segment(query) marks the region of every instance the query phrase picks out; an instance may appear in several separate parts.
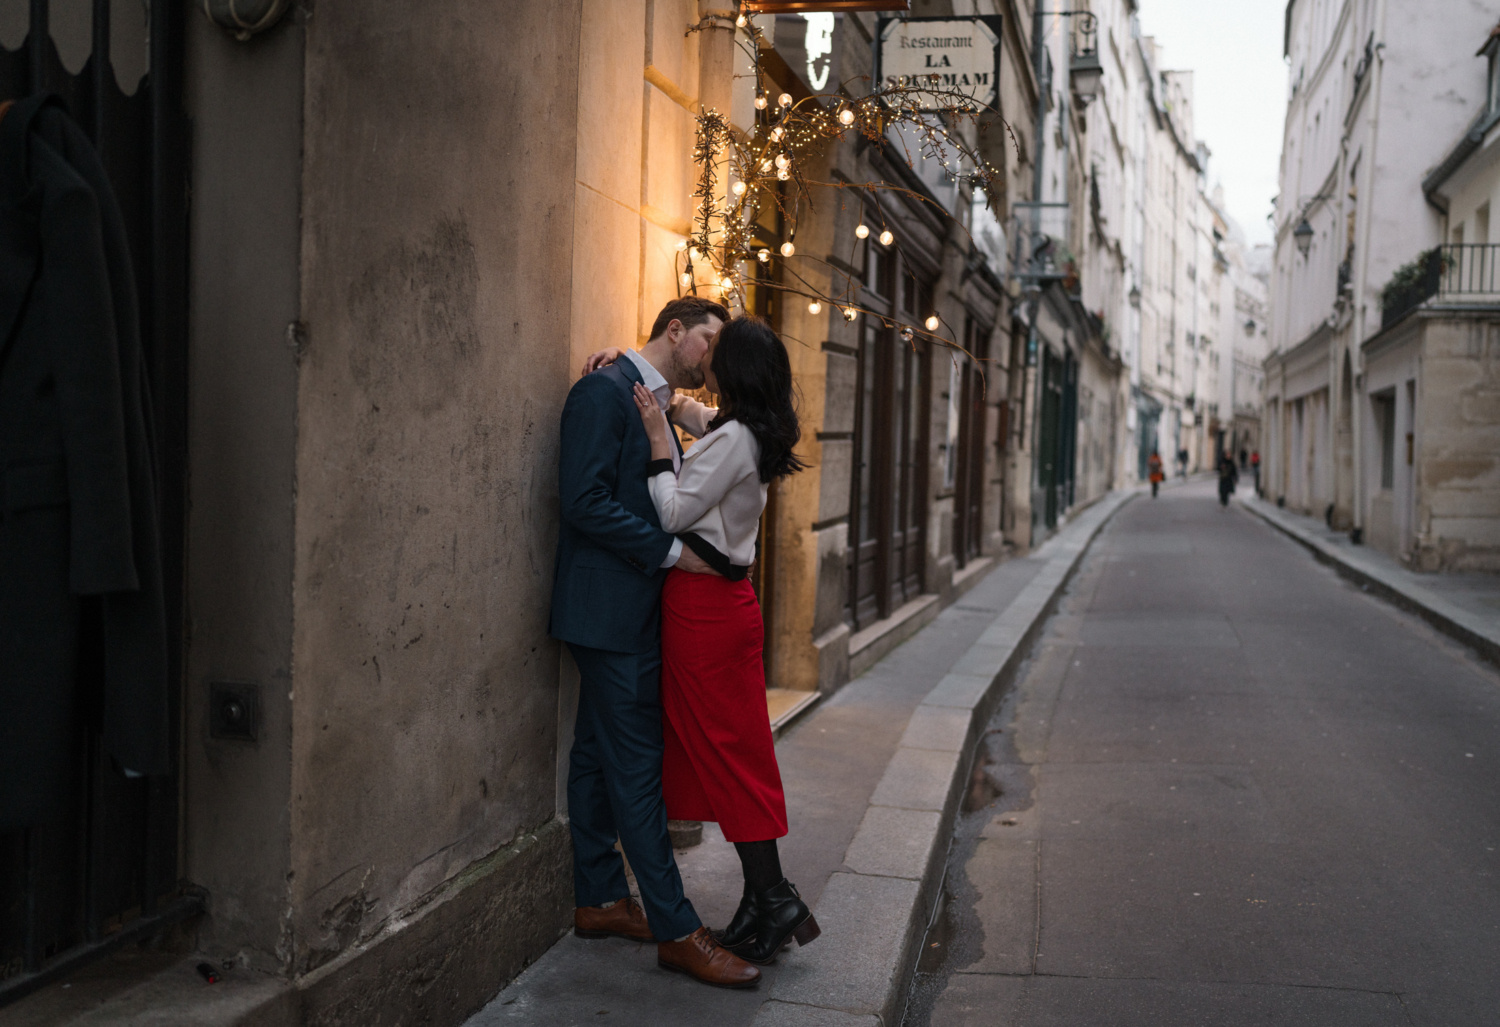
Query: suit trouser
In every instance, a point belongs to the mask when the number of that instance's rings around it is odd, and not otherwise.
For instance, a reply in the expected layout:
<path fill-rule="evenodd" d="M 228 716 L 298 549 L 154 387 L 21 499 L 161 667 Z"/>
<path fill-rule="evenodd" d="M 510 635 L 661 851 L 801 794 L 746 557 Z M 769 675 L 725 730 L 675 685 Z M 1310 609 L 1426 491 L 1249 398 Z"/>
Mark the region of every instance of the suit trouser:
<path fill-rule="evenodd" d="M 580 906 L 594 906 L 629 895 L 622 859 L 614 847 L 617 836 L 630 861 L 651 930 L 658 939 L 671 940 L 694 932 L 702 923 L 685 895 L 669 838 L 662 788 L 662 711 L 659 694 L 661 661 L 659 648 L 644 654 L 615 653 L 569 644 L 580 672 L 580 690 L 568 785 L 570 828 L 574 849 L 575 902 Z"/>

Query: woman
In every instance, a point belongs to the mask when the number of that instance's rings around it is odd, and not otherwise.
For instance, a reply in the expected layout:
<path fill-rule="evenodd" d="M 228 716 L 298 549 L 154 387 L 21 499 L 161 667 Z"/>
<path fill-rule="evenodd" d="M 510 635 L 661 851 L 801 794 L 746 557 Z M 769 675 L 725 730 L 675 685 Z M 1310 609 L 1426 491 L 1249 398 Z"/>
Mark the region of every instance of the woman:
<path fill-rule="evenodd" d="M 762 659 L 763 627 L 758 601 L 748 580 L 769 482 L 804 467 L 792 450 L 801 435 L 792 402 L 792 375 L 785 347 L 762 319 L 741 316 L 725 323 L 703 359 L 705 387 L 720 398 L 718 410 L 678 398 L 671 406 L 672 419 L 699 438 L 683 457 L 680 472 L 672 473 L 670 429 L 653 395 L 638 384 L 634 395 L 652 447 L 651 493 L 663 528 L 679 537 L 716 572 L 706 575 L 672 568 L 663 587 L 661 697 L 664 716 L 663 789 L 669 818 L 717 822 L 740 856 L 745 884 L 739 909 L 718 940 L 742 958 L 765 966 L 790 939 L 806 945 L 821 933 L 811 912 L 782 872 L 776 839 L 787 834 L 785 802 L 767 713 Z"/>
<path fill-rule="evenodd" d="M 1148 459 L 1148 474 L 1151 485 L 1151 493 L 1153 498 L 1157 497 L 1159 487 L 1164 479 L 1163 462 L 1158 452 L 1153 450 Z"/>

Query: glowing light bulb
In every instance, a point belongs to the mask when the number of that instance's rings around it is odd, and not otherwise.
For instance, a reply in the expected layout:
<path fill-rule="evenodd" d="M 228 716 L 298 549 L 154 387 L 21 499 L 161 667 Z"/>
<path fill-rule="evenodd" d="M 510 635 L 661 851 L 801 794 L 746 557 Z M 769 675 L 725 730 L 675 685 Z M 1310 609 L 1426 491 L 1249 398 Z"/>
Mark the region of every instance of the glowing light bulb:
<path fill-rule="evenodd" d="M 786 181 L 790 179 L 791 176 L 788 168 L 781 168 L 777 173 L 777 178 L 782 181 Z"/>
<path fill-rule="evenodd" d="M 736 181 L 731 188 L 735 196 L 741 196 L 746 192 L 747 186 L 743 181 Z"/>
<path fill-rule="evenodd" d="M 764 93 L 758 92 L 754 100 L 754 105 L 756 109 L 763 110 L 768 106 L 768 100 Z"/>
<path fill-rule="evenodd" d="M 846 127 L 852 125 L 855 119 L 855 114 L 852 109 L 847 107 L 839 112 L 838 117 L 839 122 Z"/>
<path fill-rule="evenodd" d="M 783 257 L 791 257 L 795 252 L 795 246 L 790 240 L 781 245 L 780 250 Z"/>
<path fill-rule="evenodd" d="M 814 300 L 809 303 L 808 308 L 808 313 L 815 315 L 820 313 L 822 308 L 820 301 Z"/>
<path fill-rule="evenodd" d="M 861 222 L 854 231 L 857 238 L 862 240 L 868 237 L 870 229 L 865 224 Z"/>
<path fill-rule="evenodd" d="M 693 275 L 689 272 L 684 272 L 680 277 L 680 282 L 683 287 L 691 287 L 693 280 Z"/>
<path fill-rule="evenodd" d="M 736 284 L 734 279 L 729 276 L 725 276 L 721 281 L 721 287 L 726 292 L 732 291 L 735 287 Z"/>
<path fill-rule="evenodd" d="M 843 314 L 847 322 L 852 322 L 858 317 L 858 311 L 851 307 L 843 309 Z"/>
<path fill-rule="evenodd" d="M 703 259 L 703 253 L 695 246 L 689 250 L 690 260 L 696 261 Z"/>
<path fill-rule="evenodd" d="M 772 169 L 772 162 L 769 160 L 763 160 L 759 166 L 760 173 L 769 173 Z"/>
<path fill-rule="evenodd" d="M 675 248 L 680 252 L 685 251 L 688 247 L 688 241 L 685 239 L 681 239 Z"/>
<path fill-rule="evenodd" d="M 939 328 L 941 323 L 939 317 L 935 314 L 928 316 L 925 322 L 925 326 L 929 332 L 935 331 Z"/>
<path fill-rule="evenodd" d="M 879 242 L 884 246 L 890 246 L 894 239 L 893 233 L 888 230 L 883 230 L 879 237 Z"/>
<path fill-rule="evenodd" d="M 787 168 L 790 164 L 790 159 L 786 154 L 782 153 L 777 155 L 774 160 L 775 166 L 779 169 Z"/>
<path fill-rule="evenodd" d="M 743 13 L 736 18 L 736 27 L 741 28 L 746 27 L 748 20 Z"/>
<path fill-rule="evenodd" d="M 772 140 L 778 142 L 782 140 L 785 135 L 785 131 L 784 127 L 778 125 L 772 129 L 770 135 Z"/>
<path fill-rule="evenodd" d="M 783 93 L 778 96 L 778 105 L 784 108 L 790 107 L 793 103 L 793 99 L 791 95 L 787 93 Z"/>
<path fill-rule="evenodd" d="M 771 257 L 771 251 L 766 248 L 761 248 L 757 254 L 757 259 L 762 263 L 768 263 Z"/>

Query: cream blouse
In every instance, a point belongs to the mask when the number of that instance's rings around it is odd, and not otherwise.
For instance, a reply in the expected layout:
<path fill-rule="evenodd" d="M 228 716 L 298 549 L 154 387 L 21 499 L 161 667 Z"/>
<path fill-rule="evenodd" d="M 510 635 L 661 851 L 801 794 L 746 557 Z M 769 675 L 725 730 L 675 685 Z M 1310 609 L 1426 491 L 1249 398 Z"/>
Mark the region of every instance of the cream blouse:
<path fill-rule="evenodd" d="M 683 397 L 676 397 L 671 406 L 671 419 L 691 434 L 702 436 L 685 452 L 679 472 L 664 470 L 652 477 L 649 489 L 663 529 L 673 535 L 694 532 L 738 566 L 753 564 L 760 517 L 767 501 L 767 485 L 760 481 L 758 471 L 759 445 L 750 429 L 734 419 L 709 432 L 706 425 L 719 411 Z"/>

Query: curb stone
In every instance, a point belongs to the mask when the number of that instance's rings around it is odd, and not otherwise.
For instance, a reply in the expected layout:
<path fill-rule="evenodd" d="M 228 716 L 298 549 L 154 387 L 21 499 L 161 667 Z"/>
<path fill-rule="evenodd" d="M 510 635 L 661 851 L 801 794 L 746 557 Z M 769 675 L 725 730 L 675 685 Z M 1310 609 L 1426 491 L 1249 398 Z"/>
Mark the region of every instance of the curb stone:
<path fill-rule="evenodd" d="M 917 707 L 869 803 L 862 822 L 846 852 L 843 869 L 831 876 L 815 908 L 823 938 L 780 971 L 751 1027 L 781 1027 L 788 1024 L 869 1027 L 899 1024 L 920 943 L 938 900 L 949 832 L 966 782 L 975 745 L 1085 551 L 1110 517 L 1141 490 L 1113 492 L 1081 512 L 1035 552 L 1047 562 Z"/>
<path fill-rule="evenodd" d="M 1360 561 L 1293 522 L 1264 500 L 1257 497 L 1251 499 L 1237 498 L 1240 506 L 1309 550 L 1319 561 L 1332 567 L 1336 572 L 1385 600 L 1421 617 L 1437 629 L 1470 647 L 1491 664 L 1500 665 L 1500 621 L 1468 611 L 1437 594 L 1405 581 L 1376 563 Z"/>

